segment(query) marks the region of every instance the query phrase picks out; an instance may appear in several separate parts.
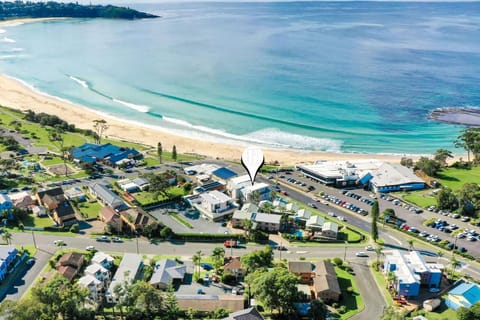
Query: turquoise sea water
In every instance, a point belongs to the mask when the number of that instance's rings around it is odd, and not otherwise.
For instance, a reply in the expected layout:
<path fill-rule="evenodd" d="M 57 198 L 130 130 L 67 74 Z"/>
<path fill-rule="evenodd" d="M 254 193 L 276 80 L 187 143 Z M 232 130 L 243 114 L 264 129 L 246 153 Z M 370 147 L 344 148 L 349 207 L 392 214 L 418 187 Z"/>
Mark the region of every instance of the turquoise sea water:
<path fill-rule="evenodd" d="M 453 141 L 462 127 L 430 121 L 427 114 L 435 108 L 458 106 L 480 106 L 480 3 L 302 2 L 272 3 L 183 3 L 133 4 L 134 8 L 159 14 L 162 19 L 135 21 L 88 20 L 68 20 L 44 22 L 5 27 L 0 35 L 0 72 L 22 80 L 41 91 L 123 119 L 161 128 L 185 136 L 238 143 L 316 150 L 377 153 L 429 153 L 440 147 L 453 149 Z"/>

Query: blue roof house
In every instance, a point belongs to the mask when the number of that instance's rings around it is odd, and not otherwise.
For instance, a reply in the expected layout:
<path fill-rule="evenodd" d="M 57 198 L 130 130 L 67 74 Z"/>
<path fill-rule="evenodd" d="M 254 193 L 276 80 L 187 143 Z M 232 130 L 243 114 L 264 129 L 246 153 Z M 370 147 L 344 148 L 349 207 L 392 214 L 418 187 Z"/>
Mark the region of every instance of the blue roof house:
<path fill-rule="evenodd" d="M 477 284 L 471 283 L 463 283 L 448 292 L 448 296 L 445 300 L 445 304 L 451 309 L 456 310 L 460 308 L 460 307 L 464 307 L 468 308 L 475 304 L 475 303 L 480 302 L 480 288 Z"/>
<path fill-rule="evenodd" d="M 110 143 L 100 145 L 98 144 L 86 143 L 78 147 L 72 148 L 71 152 L 71 156 L 73 160 L 79 163 L 85 162 L 88 163 L 94 163 L 97 161 L 104 161 L 111 165 L 115 165 L 115 163 L 123 159 L 130 158 L 137 158 L 141 157 L 141 153 L 134 149 L 126 148 L 110 144 Z"/>

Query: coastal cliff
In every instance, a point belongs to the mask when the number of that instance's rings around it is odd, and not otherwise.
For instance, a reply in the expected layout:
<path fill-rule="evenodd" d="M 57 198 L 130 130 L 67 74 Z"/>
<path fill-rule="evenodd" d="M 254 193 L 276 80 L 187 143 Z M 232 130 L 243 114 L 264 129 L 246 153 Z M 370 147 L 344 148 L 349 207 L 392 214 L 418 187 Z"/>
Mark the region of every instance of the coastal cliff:
<path fill-rule="evenodd" d="M 81 18 L 97 18 L 120 19 L 126 19 L 130 20 L 150 18 L 157 18 L 160 16 L 134 10 L 129 8 L 110 5 L 81 5 L 77 3 L 41 2 L 0 2 L 0 20 L 4 20 L 24 18 L 51 18 L 58 17 Z"/>

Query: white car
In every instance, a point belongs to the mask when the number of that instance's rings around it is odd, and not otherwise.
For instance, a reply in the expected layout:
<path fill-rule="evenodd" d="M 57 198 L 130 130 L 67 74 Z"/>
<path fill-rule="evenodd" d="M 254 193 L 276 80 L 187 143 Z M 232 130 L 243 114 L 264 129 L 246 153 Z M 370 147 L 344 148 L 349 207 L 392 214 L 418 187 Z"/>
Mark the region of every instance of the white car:
<path fill-rule="evenodd" d="M 338 219 L 341 221 L 347 221 L 345 220 L 347 219 L 342 216 L 338 216 Z"/>
<path fill-rule="evenodd" d="M 85 249 L 85 250 L 93 252 L 94 251 L 96 251 L 96 248 L 93 246 L 87 246 Z"/>
<path fill-rule="evenodd" d="M 358 257 L 369 257 L 367 253 L 363 252 L 357 252 L 356 255 Z"/>
<path fill-rule="evenodd" d="M 62 240 L 55 240 L 53 243 L 54 245 L 61 246 L 65 245 L 64 241 Z"/>
<path fill-rule="evenodd" d="M 375 249 L 373 246 L 369 245 L 365 247 L 365 250 L 370 251 L 374 251 Z"/>

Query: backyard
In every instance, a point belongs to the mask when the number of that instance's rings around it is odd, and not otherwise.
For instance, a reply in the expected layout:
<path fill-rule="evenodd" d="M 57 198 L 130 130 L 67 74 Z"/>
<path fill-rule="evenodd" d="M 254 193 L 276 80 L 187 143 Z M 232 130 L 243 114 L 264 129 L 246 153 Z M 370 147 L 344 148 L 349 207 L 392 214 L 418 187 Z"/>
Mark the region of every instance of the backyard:
<path fill-rule="evenodd" d="M 96 201 L 92 201 L 94 202 L 82 202 L 78 203 L 78 208 L 83 218 L 87 220 L 89 220 L 96 219 L 99 215 L 100 210 L 102 209 L 102 205 L 98 202 Z"/>
<path fill-rule="evenodd" d="M 346 312 L 341 315 L 341 319 L 347 319 L 351 317 L 361 311 L 364 307 L 364 303 L 362 298 L 360 294 L 353 275 L 342 269 L 338 267 L 335 267 L 335 271 L 337 275 L 339 284 L 342 292 L 342 297 L 339 302 L 340 306 L 346 306 Z M 350 287 L 354 288 L 351 294 L 346 290 Z"/>

